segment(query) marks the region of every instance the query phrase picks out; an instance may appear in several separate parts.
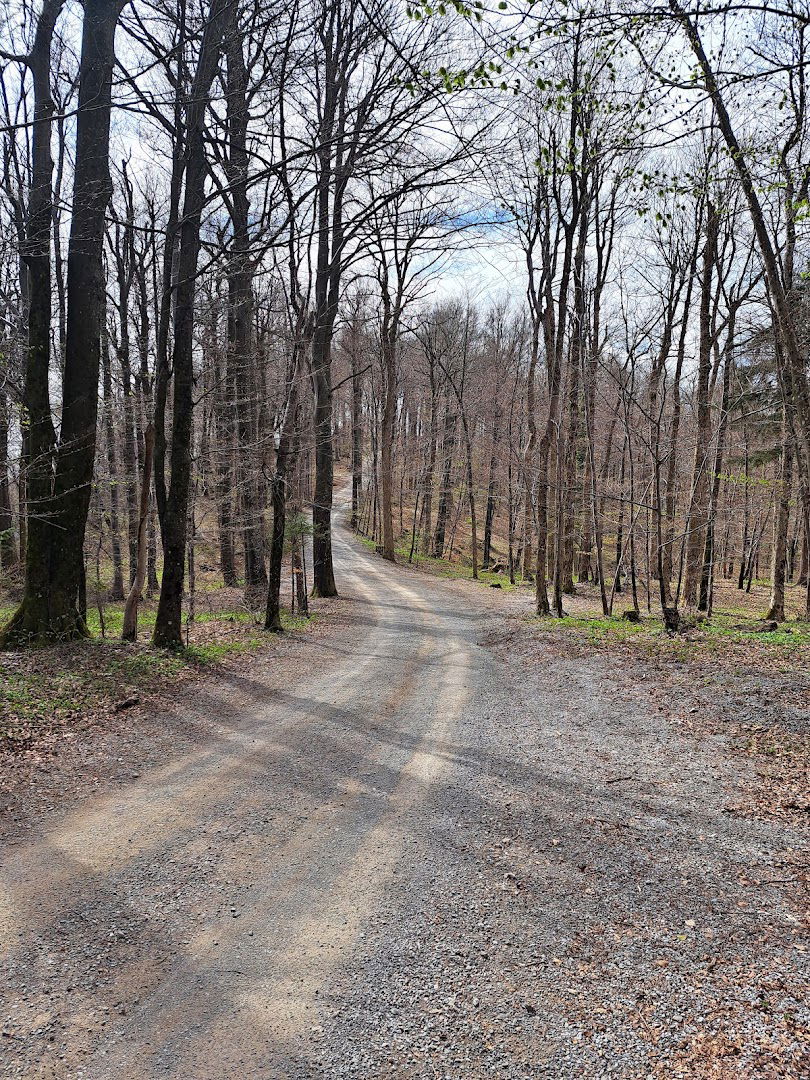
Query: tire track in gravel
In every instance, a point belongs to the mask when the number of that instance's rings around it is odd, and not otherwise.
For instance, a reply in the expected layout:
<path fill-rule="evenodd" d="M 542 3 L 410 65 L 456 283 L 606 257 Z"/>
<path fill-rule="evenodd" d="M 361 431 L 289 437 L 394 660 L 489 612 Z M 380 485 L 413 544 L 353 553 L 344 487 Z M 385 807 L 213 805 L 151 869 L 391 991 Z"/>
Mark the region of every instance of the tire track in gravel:
<path fill-rule="evenodd" d="M 310 1028 L 318 1024 L 317 1002 L 324 986 L 361 940 L 362 926 L 391 878 L 411 826 L 406 818 L 425 796 L 442 766 L 442 737 L 449 735 L 470 683 L 470 647 L 443 612 L 390 569 L 338 533 L 336 551 L 341 584 L 366 600 L 371 616 L 353 635 L 333 674 L 309 676 L 282 692 L 268 692 L 260 679 L 241 678 L 237 708 L 226 706 L 220 740 L 150 774 L 117 795 L 98 799 L 4 863 L 0 877 L 0 934 L 7 970 L 37 972 L 50 964 L 48 992 L 26 986 L 28 1003 L 37 998 L 54 1038 L 46 1048 L 30 1037 L 6 1074 L 61 1077 L 290 1076 Z M 88 981 L 98 929 L 123 923 L 140 929 L 106 957 L 108 972 Z M 98 1007 L 113 1020 L 94 1024 L 89 1018 Z M 173 890 L 179 902 L 160 911 Z"/>

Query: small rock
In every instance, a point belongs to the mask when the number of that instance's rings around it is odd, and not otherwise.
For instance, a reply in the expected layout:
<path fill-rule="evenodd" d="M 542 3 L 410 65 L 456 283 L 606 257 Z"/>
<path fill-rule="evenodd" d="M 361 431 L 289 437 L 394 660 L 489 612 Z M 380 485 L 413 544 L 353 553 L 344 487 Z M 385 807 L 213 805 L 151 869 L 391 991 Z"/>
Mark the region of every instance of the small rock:
<path fill-rule="evenodd" d="M 137 696 L 132 696 L 117 703 L 114 707 L 114 712 L 118 713 L 139 704 L 141 699 Z"/>

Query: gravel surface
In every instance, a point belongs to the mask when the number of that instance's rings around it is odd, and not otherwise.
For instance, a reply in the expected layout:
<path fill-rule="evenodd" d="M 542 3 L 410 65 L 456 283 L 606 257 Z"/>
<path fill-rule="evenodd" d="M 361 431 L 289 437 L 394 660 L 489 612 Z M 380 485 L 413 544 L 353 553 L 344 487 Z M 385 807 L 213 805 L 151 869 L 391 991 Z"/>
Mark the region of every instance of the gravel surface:
<path fill-rule="evenodd" d="M 720 739 L 689 739 L 678 734 L 659 713 L 634 706 L 627 685 L 617 682 L 603 657 L 573 663 L 552 655 L 531 668 L 511 653 L 512 635 L 494 630 L 481 636 L 491 651 L 451 748 L 454 768 L 422 812 L 423 843 L 385 913 L 373 920 L 364 964 L 330 998 L 338 1015 L 321 1042 L 321 1074 L 332 1077 L 809 1077 L 807 936 L 795 902 L 794 881 L 785 864 L 804 840 L 778 825 L 741 820 L 726 809 L 749 780 Z"/>
<path fill-rule="evenodd" d="M 635 694 L 626 666 L 618 676 L 606 658 L 523 651 L 512 623 L 498 614 L 501 599 L 462 583 L 443 583 L 389 567 L 339 533 L 336 558 L 347 610 L 345 629 L 287 652 L 289 662 L 234 672 L 187 704 L 177 750 L 140 764 L 135 752 L 114 784 L 30 822 L 5 848 L 0 879 L 0 942 L 2 946 L 0 1076 L 60 1078 L 346 1078 L 809 1077 L 807 940 L 790 869 L 804 838 L 783 823 L 755 821 L 728 812 L 751 777 L 721 738 L 690 737 Z"/>

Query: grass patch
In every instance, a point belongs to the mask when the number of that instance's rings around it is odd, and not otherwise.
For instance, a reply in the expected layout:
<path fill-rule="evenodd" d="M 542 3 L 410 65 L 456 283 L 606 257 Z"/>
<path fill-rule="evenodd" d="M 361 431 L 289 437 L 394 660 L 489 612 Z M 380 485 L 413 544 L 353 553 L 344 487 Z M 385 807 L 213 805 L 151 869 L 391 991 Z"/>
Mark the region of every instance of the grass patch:
<path fill-rule="evenodd" d="M 460 580 L 475 580 L 472 576 L 472 565 L 468 562 L 452 561 L 446 558 L 439 558 L 415 552 L 413 559 L 409 561 L 410 551 L 410 536 L 394 546 L 397 562 L 438 577 Z M 515 589 L 519 585 L 510 583 L 508 573 L 497 573 L 479 568 L 477 581 L 482 585 L 489 586 L 496 584 L 505 590 Z M 358 533 L 357 537 L 368 550 L 376 552 L 378 547 L 374 540 Z"/>
<path fill-rule="evenodd" d="M 139 624 L 142 639 L 134 645 L 119 641 L 123 604 L 119 610 L 110 605 L 105 612 L 106 639 L 98 637 L 98 613 L 93 621 L 88 611 L 88 623 L 95 636 L 84 641 L 38 647 L 27 650 L 0 652 L 0 749 L 16 751 L 28 748 L 50 731 L 73 727 L 91 718 L 102 716 L 123 700 L 132 696 L 177 700 L 177 683 L 187 681 L 229 659 L 271 646 L 276 638 L 264 632 L 257 616 L 243 609 L 200 613 L 190 627 L 189 647 L 173 651 L 156 649 L 147 644 L 155 619 L 154 611 L 143 611 Z M 312 626 L 318 616 L 307 619 L 282 613 L 282 625 L 286 631 L 301 632 Z M 0 619 L 14 610 L 0 607 Z"/>
<path fill-rule="evenodd" d="M 734 612 L 725 611 L 713 614 L 710 620 L 699 623 L 682 634 L 669 636 L 660 617 L 643 615 L 641 623 L 634 623 L 619 616 L 569 615 L 561 619 L 531 617 L 531 623 L 536 633 L 545 638 L 554 638 L 560 643 L 607 650 L 625 647 L 652 657 L 665 658 L 676 663 L 712 658 L 729 662 L 738 669 L 747 666 L 763 669 L 767 667 L 786 672 L 804 667 L 810 659 L 810 623 L 802 621 L 785 622 L 773 631 L 763 632 L 757 629 L 757 621 Z"/>

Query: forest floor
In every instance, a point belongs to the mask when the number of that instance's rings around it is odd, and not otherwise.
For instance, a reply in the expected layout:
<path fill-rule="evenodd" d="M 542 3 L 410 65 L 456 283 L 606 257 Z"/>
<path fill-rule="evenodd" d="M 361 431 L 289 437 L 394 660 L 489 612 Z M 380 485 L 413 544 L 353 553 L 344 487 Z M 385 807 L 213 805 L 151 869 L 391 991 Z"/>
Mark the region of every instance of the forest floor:
<path fill-rule="evenodd" d="M 172 653 L 150 647 L 157 609 L 157 595 L 146 597 L 140 606 L 137 643 L 121 642 L 124 603 L 105 599 L 88 608 L 87 624 L 92 636 L 85 641 L 23 651 L 0 651 L 0 754 L 6 751 L 4 775 L 0 776 L 0 793 L 9 770 L 27 766 L 34 757 L 58 753 L 64 739 L 71 739 L 90 730 L 108 730 L 114 715 L 140 703 L 152 711 L 176 696 L 178 684 L 192 682 L 258 650 L 266 650 L 275 639 L 263 631 L 263 615 L 245 605 L 243 589 L 223 587 L 214 571 L 204 571 L 195 597 L 195 619 L 184 623 L 185 648 Z M 282 612 L 282 622 L 288 632 L 321 632 L 321 620 L 332 617 L 336 606 L 315 602 L 310 620 Z M 0 627 L 9 620 L 17 607 L 19 588 L 0 588 Z"/>
<path fill-rule="evenodd" d="M 654 624 L 594 619 L 585 589 L 562 624 L 531 619 L 529 589 L 496 590 L 387 565 L 339 529 L 335 562 L 343 599 L 323 605 L 314 629 L 263 647 L 242 647 L 217 666 L 160 672 L 160 693 L 115 712 L 125 682 L 111 688 L 100 713 L 97 699 L 6 742 L 0 878 L 0 1075 L 12 1077 L 303 1080 L 311 1078 L 628 1078 L 794 1078 L 810 1077 L 807 740 L 810 729 L 810 648 L 800 625 L 778 638 L 723 619 L 673 642 Z"/>

